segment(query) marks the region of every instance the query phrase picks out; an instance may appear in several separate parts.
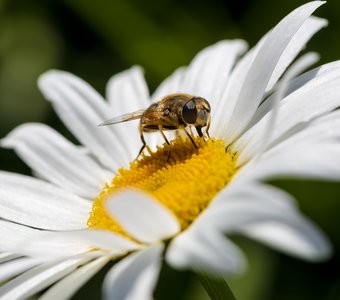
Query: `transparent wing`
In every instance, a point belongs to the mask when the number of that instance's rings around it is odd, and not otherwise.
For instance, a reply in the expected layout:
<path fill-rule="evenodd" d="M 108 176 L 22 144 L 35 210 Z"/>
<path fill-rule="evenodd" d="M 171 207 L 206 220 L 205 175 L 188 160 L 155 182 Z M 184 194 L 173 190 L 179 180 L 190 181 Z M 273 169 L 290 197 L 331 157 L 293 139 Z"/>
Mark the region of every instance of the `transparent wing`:
<path fill-rule="evenodd" d="M 140 119 L 143 115 L 145 111 L 145 108 L 144 110 L 140 110 L 130 113 L 119 116 L 113 118 L 103 122 L 98 125 L 99 126 L 104 126 L 116 124 L 129 121 L 132 120 Z"/>

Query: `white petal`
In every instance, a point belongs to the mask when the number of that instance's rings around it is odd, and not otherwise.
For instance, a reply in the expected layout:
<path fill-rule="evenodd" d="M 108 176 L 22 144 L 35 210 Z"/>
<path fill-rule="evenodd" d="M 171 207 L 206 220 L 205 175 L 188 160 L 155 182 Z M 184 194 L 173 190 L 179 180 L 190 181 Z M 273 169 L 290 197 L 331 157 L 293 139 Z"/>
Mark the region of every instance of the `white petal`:
<path fill-rule="evenodd" d="M 150 243 L 169 238 L 179 232 L 180 228 L 179 224 L 175 217 L 163 206 L 148 196 L 136 191 L 125 191 L 113 196 L 107 201 L 107 207 L 112 216 L 119 222 L 121 226 L 135 238 L 140 241 Z"/>
<path fill-rule="evenodd" d="M 77 291 L 79 289 L 93 276 L 103 267 L 107 264 L 111 257 L 102 257 L 95 260 L 79 268 L 75 271 L 61 280 L 50 288 L 50 289 L 39 298 L 41 300 L 53 300 L 57 299 L 61 300 L 66 299 L 70 299 Z"/>
<path fill-rule="evenodd" d="M 72 230 L 86 228 L 86 224 L 91 207 L 90 202 L 43 181 L 31 177 L 0 171 L 0 217 L 22 224 L 43 229 L 58 230 Z"/>
<path fill-rule="evenodd" d="M 193 225 L 196 229 L 200 226 L 201 230 L 206 226 L 221 230 L 226 233 L 234 232 L 236 229 L 249 224 L 254 224 L 266 220 L 270 220 L 277 217 L 280 221 L 280 215 L 283 215 L 283 211 L 287 215 L 291 214 L 296 215 L 297 213 L 292 201 L 287 194 L 274 188 L 270 188 L 267 190 L 266 186 L 243 181 L 244 184 L 247 184 L 247 189 L 241 189 L 239 185 L 234 187 L 230 192 L 220 193 L 216 199 L 218 202 L 211 206 L 207 210 L 203 212 Z M 279 196 L 278 200 L 272 196 L 276 194 Z M 284 197 L 288 197 L 286 202 Z"/>
<path fill-rule="evenodd" d="M 294 200 L 286 193 L 276 188 L 270 186 L 252 182 L 246 182 L 242 181 L 237 177 L 214 200 L 210 206 L 188 229 L 173 240 L 170 245 L 166 257 L 167 261 L 173 266 L 177 268 L 192 269 L 200 269 L 211 273 L 232 274 L 240 272 L 245 268 L 245 261 L 243 255 L 238 248 L 225 237 L 225 233 L 235 232 L 236 230 L 249 222 L 253 224 L 257 221 L 262 220 L 268 213 L 261 213 L 261 207 L 274 207 L 268 211 L 275 210 L 281 213 L 290 211 L 296 213 L 296 208 Z M 258 209 L 258 211 L 253 211 L 248 207 L 248 203 Z M 229 209 L 225 207 L 230 204 Z M 243 202 L 248 199 L 249 202 Z"/>
<path fill-rule="evenodd" d="M 340 126 L 340 110 L 336 110 L 320 117 L 301 124 L 295 127 L 290 130 L 285 134 L 278 139 L 276 141 L 268 151 L 267 149 L 266 155 L 271 155 L 282 152 L 283 153 L 289 149 L 291 149 L 297 145 L 306 145 L 322 143 L 335 141 L 340 139 L 340 133 L 338 129 Z"/>
<path fill-rule="evenodd" d="M 27 165 L 41 176 L 58 185 L 79 195 L 91 198 L 94 198 L 107 181 L 111 180 L 113 174 L 103 169 L 80 149 L 76 147 L 62 136 L 51 128 L 42 124 L 25 124 L 16 128 L 5 138 L 1 140 L 1 146 L 8 148 L 13 148 L 16 152 Z"/>
<path fill-rule="evenodd" d="M 288 146 L 281 149 L 286 151 L 278 151 L 274 154 L 270 155 L 264 155 L 262 159 L 257 164 L 252 167 L 252 176 L 261 179 L 291 177 L 298 178 L 309 178 L 338 180 L 340 177 L 340 143 L 337 141 L 330 142 L 324 141 L 320 144 L 318 139 L 316 143 L 306 143 L 295 147 L 293 152 Z"/>
<path fill-rule="evenodd" d="M 65 256 L 78 254 L 89 250 L 90 248 L 89 244 L 84 242 L 82 239 L 72 236 L 72 239 L 67 232 L 51 232 L 39 230 L 2 220 L 0 220 L 0 233 L 3 243 L 0 244 L 0 251 L 10 251 L 13 253 L 24 255 L 29 255 L 38 257 Z"/>
<path fill-rule="evenodd" d="M 106 88 L 106 92 L 107 98 L 112 108 L 112 111 L 116 114 L 125 114 L 137 110 L 141 109 L 146 108 L 150 105 L 149 92 L 144 78 L 144 74 L 142 68 L 138 66 L 134 66 L 127 70 L 117 74 L 112 77 L 109 81 Z"/>
<path fill-rule="evenodd" d="M 25 239 L 35 239 L 41 231 L 35 229 L 17 224 L 2 220 L 0 220 L 0 234 L 2 241 L 0 244 L 0 251 L 8 251 L 14 253 L 20 253 L 16 250 L 20 250 L 17 245 Z"/>
<path fill-rule="evenodd" d="M 293 86 L 295 91 L 297 88 L 297 80 L 302 84 L 300 76 L 295 78 L 292 77 L 303 71 L 308 68 L 319 60 L 319 55 L 313 52 L 309 52 L 296 61 L 288 70 L 283 78 L 279 81 L 278 85 L 277 90 L 267 98 L 261 104 L 248 124 L 245 132 L 257 123 L 269 112 L 273 109 L 273 106 L 278 100 L 282 102 L 285 101 L 285 97 L 289 94 L 293 92 L 292 88 Z M 277 103 L 278 107 L 281 103 Z M 309 78 L 310 81 L 313 78 Z M 291 71 L 293 67 L 293 72 Z M 284 87 L 283 89 L 282 84 Z M 298 86 L 301 87 L 302 85 Z"/>
<path fill-rule="evenodd" d="M 19 258 L 6 263 L 2 263 L 0 266 L 0 282 L 3 282 L 20 274 L 38 265 L 42 263 L 41 259 L 33 258 L 28 258 L 24 257 L 26 258 Z"/>
<path fill-rule="evenodd" d="M 267 86 L 266 91 L 271 90 L 285 70 L 296 57 L 300 51 L 304 48 L 310 38 L 317 32 L 328 24 L 327 20 L 311 16 L 306 21 L 297 32 L 294 36 L 281 56 L 275 68 Z"/>
<path fill-rule="evenodd" d="M 217 206 L 216 208 L 218 211 L 220 205 L 222 206 L 229 203 L 229 201 L 235 201 L 231 199 L 253 199 L 254 202 L 259 201 L 260 205 L 267 205 L 265 204 L 267 201 L 269 206 L 276 206 L 283 211 L 291 210 L 296 212 L 297 208 L 297 204 L 290 194 L 282 190 L 270 185 L 258 182 L 257 180 L 248 180 L 248 177 L 243 176 L 245 172 L 252 173 L 252 166 L 250 166 L 248 170 L 241 170 L 234 178 L 232 182 L 228 184 L 228 187 L 223 190 L 217 195 L 213 201 L 210 206 L 211 208 Z M 247 189 L 243 188 L 247 185 Z M 255 175 L 254 178 L 258 179 Z"/>
<path fill-rule="evenodd" d="M 27 298 L 31 296 L 47 287 L 74 270 L 80 265 L 86 262 L 87 259 L 78 259 L 70 259 L 62 262 L 54 263 L 50 263 L 39 266 L 17 277 L 16 278 L 0 287 L 0 299 L 13 299 L 11 300 Z"/>
<path fill-rule="evenodd" d="M 272 108 L 270 112 L 270 116 L 268 119 L 266 127 L 263 134 L 262 141 L 260 148 L 257 154 L 258 158 L 267 148 L 271 142 L 276 126 L 277 118 L 278 116 L 280 103 L 283 98 L 288 88 L 288 85 L 291 79 L 295 77 L 305 69 L 305 67 L 315 63 L 319 58 L 318 54 L 312 53 L 307 53 L 294 62 L 294 63 L 285 74 L 278 87 L 272 102 Z"/>
<path fill-rule="evenodd" d="M 85 231 L 79 231 L 75 232 L 70 235 L 79 239 L 86 241 L 92 245 L 103 249 L 111 250 L 111 253 L 122 254 L 127 252 L 136 250 L 142 247 L 138 244 L 112 232 L 101 230 L 87 230 Z"/>
<path fill-rule="evenodd" d="M 13 253 L 7 252 L 3 252 L 5 253 L 1 253 L 0 256 L 0 263 L 3 263 L 14 259 L 19 257 L 20 256 Z"/>
<path fill-rule="evenodd" d="M 103 286 L 104 299 L 116 300 L 132 300 L 136 299 L 143 300 L 151 300 L 154 288 L 155 288 L 161 265 L 161 254 L 164 248 L 163 244 L 157 244 L 143 251 L 130 255 L 115 265 L 106 276 Z"/>
<path fill-rule="evenodd" d="M 327 73 L 323 76 L 318 77 L 314 80 L 286 97 L 286 99 L 281 102 L 278 118 L 276 124 L 277 124 L 272 137 L 273 143 L 283 135 L 294 127 L 307 122 L 321 115 L 334 109 L 340 105 L 340 90 L 337 88 L 340 84 L 340 74 L 336 74 L 333 72 Z M 267 120 L 271 116 L 267 114 L 254 126 L 250 129 L 238 140 L 232 145 L 233 149 L 238 149 L 240 153 L 238 160 L 238 164 L 242 164 L 255 155 L 261 145 L 264 131 L 267 124 Z M 340 69 L 336 72 L 340 73 Z"/>
<path fill-rule="evenodd" d="M 152 97 L 153 102 L 158 101 L 159 101 L 164 97 L 169 94 L 181 92 L 185 92 L 184 91 L 180 89 L 182 88 L 181 86 L 186 70 L 183 66 L 177 69 L 167 78 L 159 85 L 153 94 Z"/>
<path fill-rule="evenodd" d="M 113 116 L 118 116 L 124 114 L 130 113 L 137 110 L 148 108 L 151 103 L 148 88 L 145 81 L 143 71 L 139 66 L 135 66 L 130 69 L 113 76 L 109 81 L 106 90 L 108 100 L 112 108 Z M 129 138 L 125 139 L 126 149 L 132 158 L 136 157 L 142 145 L 140 140 L 138 128 L 138 121 L 132 121 L 114 125 L 121 131 L 123 136 L 128 136 Z"/>
<path fill-rule="evenodd" d="M 333 62 L 322 65 L 302 74 L 296 78 L 289 84 L 289 88 L 287 92 L 287 96 L 288 95 L 301 87 L 306 84 L 307 84 L 313 79 L 326 73 L 335 71 L 340 68 L 340 61 L 333 61 Z"/>
<path fill-rule="evenodd" d="M 247 74 L 251 66 L 254 59 L 261 48 L 264 42 L 267 38 L 268 34 L 263 36 L 257 44 L 245 54 L 235 66 L 232 72 L 224 90 L 221 98 L 218 102 L 216 106 L 212 111 L 213 118 L 211 123 L 210 134 L 218 138 L 225 138 L 226 142 L 230 142 L 226 139 L 226 131 L 231 129 L 232 124 L 230 124 L 230 120 L 232 116 L 235 107 L 237 103 L 238 97 L 242 88 Z"/>
<path fill-rule="evenodd" d="M 181 90 L 207 99 L 213 107 L 217 107 L 217 101 L 219 100 L 227 82 L 232 68 L 234 65 L 236 60 L 247 48 L 247 44 L 241 40 L 233 40 L 227 41 L 221 41 L 211 46 L 206 48 L 197 54 L 187 69 L 184 76 L 181 86 Z"/>
<path fill-rule="evenodd" d="M 314 261 L 320 261 L 330 257 L 332 248 L 328 239 L 311 223 L 306 220 L 300 214 L 299 218 L 291 219 L 289 223 L 270 221 L 257 224 L 253 224 L 244 228 L 240 232 L 253 239 L 255 239 L 265 244 L 282 252 L 297 256 L 303 259 Z"/>
<path fill-rule="evenodd" d="M 204 228 L 205 234 L 203 234 L 198 230 L 189 230 L 181 234 L 170 243 L 166 256 L 166 261 L 175 268 L 182 269 L 200 270 L 212 274 L 230 275 L 241 272 L 245 269 L 245 259 L 242 253 L 238 247 L 225 237 L 222 233 L 212 229 L 209 227 Z"/>
<path fill-rule="evenodd" d="M 113 126 L 98 127 L 98 124 L 112 117 L 112 112 L 109 106 L 95 90 L 79 78 L 69 73 L 58 71 L 49 71 L 40 77 L 38 83 L 41 90 L 46 98 L 51 101 L 57 114 L 68 128 L 78 139 L 85 146 L 107 167 L 114 170 L 123 165 L 127 165 L 131 158 L 126 150 L 125 138 L 119 130 Z"/>
<path fill-rule="evenodd" d="M 80 255 L 84 254 L 93 249 L 93 245 L 82 239 L 74 235 L 71 235 L 67 232 L 46 232 L 42 231 L 38 235 L 37 234 L 33 240 L 28 238 L 21 240 L 17 245 L 17 252 L 27 255 L 35 257 L 42 257 L 46 259 L 65 257 L 76 255 Z"/>
<path fill-rule="evenodd" d="M 261 44 L 255 58 L 251 58 L 252 62 L 250 67 L 246 75 L 242 75 L 241 82 L 234 88 L 237 90 L 229 95 L 225 94 L 225 98 L 236 97 L 236 99 L 227 100 L 235 104 L 235 108 L 229 106 L 229 111 L 226 111 L 225 121 L 221 130 L 225 130 L 224 139 L 229 143 L 241 133 L 252 117 L 260 103 L 266 88 L 276 66 L 281 56 L 297 32 L 308 18 L 323 2 L 317 1 L 313 1 L 298 8 L 285 17 L 260 43 Z M 249 65 L 249 62 L 244 65 Z"/>
<path fill-rule="evenodd" d="M 273 194 L 271 189 L 267 195 L 262 188 L 262 193 L 258 194 L 256 189 L 247 189 L 247 191 L 241 190 L 238 194 L 236 190 L 232 198 L 225 200 L 205 211 L 200 219 L 195 224 L 197 232 L 200 226 L 201 231 L 206 227 L 210 226 L 216 230 L 220 230 L 225 233 L 240 233 L 244 232 L 244 228 L 248 229 L 255 228 L 249 232 L 249 235 L 272 246 L 281 251 L 286 252 L 310 260 L 318 260 L 323 259 L 329 256 L 331 251 L 329 242 L 323 234 L 296 210 L 278 205 L 274 201 L 270 200 Z M 279 231 L 281 233 L 280 238 L 276 235 Z M 264 233 L 263 238 L 261 233 Z"/>

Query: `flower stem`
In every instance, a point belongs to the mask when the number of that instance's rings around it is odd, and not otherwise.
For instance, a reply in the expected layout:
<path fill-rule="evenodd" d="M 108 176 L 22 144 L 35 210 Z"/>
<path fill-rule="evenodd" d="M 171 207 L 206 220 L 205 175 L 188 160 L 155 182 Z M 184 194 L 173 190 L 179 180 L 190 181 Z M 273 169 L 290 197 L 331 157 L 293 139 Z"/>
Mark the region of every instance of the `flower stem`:
<path fill-rule="evenodd" d="M 212 300 L 236 300 L 236 299 L 227 283 L 224 279 L 223 277 L 215 277 L 211 276 L 199 271 L 195 272 L 201 283 Z"/>

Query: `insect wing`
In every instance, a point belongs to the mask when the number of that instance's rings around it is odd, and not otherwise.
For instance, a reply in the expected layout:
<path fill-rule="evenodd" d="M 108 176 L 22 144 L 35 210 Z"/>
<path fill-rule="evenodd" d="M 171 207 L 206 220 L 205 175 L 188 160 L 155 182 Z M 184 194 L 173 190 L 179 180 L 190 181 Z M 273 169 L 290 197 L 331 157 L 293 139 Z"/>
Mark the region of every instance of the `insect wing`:
<path fill-rule="evenodd" d="M 99 126 L 104 126 L 116 124 L 133 120 L 140 119 L 143 115 L 144 114 L 145 110 L 139 110 L 137 111 L 119 116 L 113 118 L 103 122 L 104 123 L 99 124 Z"/>

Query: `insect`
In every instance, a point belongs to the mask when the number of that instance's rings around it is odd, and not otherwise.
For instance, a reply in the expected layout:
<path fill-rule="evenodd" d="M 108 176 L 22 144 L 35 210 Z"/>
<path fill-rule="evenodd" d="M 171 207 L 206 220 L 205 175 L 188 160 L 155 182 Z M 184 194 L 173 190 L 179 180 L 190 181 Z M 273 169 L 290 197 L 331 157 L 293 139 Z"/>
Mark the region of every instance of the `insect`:
<path fill-rule="evenodd" d="M 211 118 L 210 115 L 211 108 L 209 103 L 206 99 L 183 93 L 169 94 L 163 98 L 159 102 L 155 102 L 146 109 L 137 111 L 112 118 L 98 125 L 103 126 L 116 124 L 133 120 L 140 119 L 139 129 L 142 146 L 137 157 L 137 159 L 147 145 L 143 134 L 146 132 L 150 132 L 159 131 L 167 144 L 169 145 L 170 143 L 162 130 L 183 130 L 197 149 L 197 147 L 191 133 L 187 132 L 187 128 L 193 126 L 196 130 L 199 136 L 203 138 L 202 128 L 206 127 L 205 131 L 208 138 L 210 138 L 208 132 Z"/>

